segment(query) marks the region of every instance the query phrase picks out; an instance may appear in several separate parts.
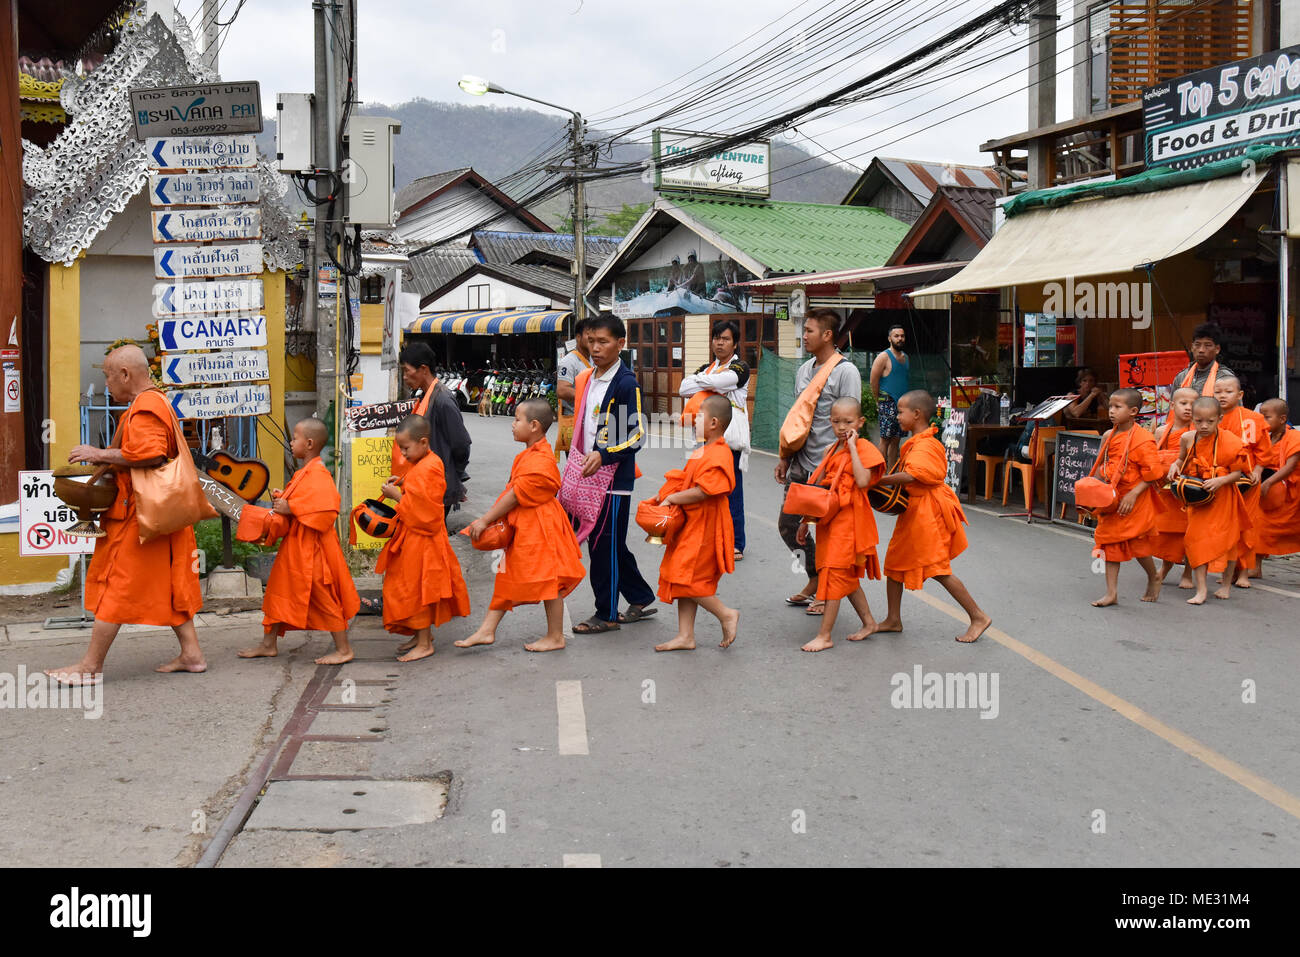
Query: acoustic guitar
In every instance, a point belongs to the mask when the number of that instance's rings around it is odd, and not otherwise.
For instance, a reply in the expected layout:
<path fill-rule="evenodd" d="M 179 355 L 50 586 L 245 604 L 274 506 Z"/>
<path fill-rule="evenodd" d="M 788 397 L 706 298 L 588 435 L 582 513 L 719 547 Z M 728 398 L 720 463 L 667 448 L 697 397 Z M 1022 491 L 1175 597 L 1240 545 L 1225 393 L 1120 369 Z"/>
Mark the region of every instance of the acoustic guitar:
<path fill-rule="evenodd" d="M 265 493 L 270 481 L 269 468 L 259 460 L 237 458 L 223 451 L 212 451 L 210 455 L 194 450 L 192 454 L 195 464 L 204 474 L 223 485 L 247 502 L 256 502 Z"/>

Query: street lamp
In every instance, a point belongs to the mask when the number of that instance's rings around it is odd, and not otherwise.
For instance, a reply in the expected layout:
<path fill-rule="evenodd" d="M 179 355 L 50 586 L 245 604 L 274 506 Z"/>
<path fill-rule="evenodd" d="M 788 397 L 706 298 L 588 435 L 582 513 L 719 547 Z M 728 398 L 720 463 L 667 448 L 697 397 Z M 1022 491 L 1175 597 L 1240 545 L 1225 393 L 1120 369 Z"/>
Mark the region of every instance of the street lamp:
<path fill-rule="evenodd" d="M 572 116 L 572 145 L 574 156 L 573 182 L 574 188 L 574 207 L 575 283 L 574 314 L 575 324 L 586 319 L 585 284 L 585 208 L 582 169 L 582 118 L 578 112 L 546 101 L 504 89 L 481 77 L 466 75 L 458 83 L 459 88 L 468 94 L 480 96 L 490 93 L 505 94 L 560 110 Z"/>

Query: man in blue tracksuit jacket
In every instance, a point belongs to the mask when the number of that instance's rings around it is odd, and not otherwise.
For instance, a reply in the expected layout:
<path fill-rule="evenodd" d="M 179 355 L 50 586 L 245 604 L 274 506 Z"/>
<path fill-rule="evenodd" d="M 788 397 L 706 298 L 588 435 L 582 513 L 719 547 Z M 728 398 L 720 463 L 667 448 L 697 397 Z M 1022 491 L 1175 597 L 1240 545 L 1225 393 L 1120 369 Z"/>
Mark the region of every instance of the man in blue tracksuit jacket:
<path fill-rule="evenodd" d="M 640 390 L 634 373 L 622 363 L 619 356 L 627 338 L 624 323 L 617 317 L 606 315 L 588 319 L 585 329 L 593 368 L 586 384 L 582 421 L 574 424 L 575 431 L 583 429 L 583 448 L 591 449 L 584 461 L 583 475 L 593 475 L 600 467 L 618 463 L 594 532 L 589 539 L 590 573 L 597 609 L 593 617 L 574 626 L 575 634 L 592 634 L 618 629 L 621 623 L 635 622 L 655 614 L 653 590 L 643 577 L 627 545 L 627 533 L 636 468 L 635 457 L 644 440 L 646 427 Z M 618 613 L 619 594 L 629 602 L 626 613 Z"/>

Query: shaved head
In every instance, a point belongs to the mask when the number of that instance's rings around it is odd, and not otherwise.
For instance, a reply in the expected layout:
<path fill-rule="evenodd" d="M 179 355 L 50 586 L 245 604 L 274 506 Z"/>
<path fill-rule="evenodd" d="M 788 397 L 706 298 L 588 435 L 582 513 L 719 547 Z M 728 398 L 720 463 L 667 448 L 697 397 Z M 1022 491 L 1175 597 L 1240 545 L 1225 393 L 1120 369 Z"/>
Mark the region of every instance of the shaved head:
<path fill-rule="evenodd" d="M 1193 405 L 1193 412 L 1213 412 L 1216 418 L 1222 416 L 1222 410 L 1217 400 L 1212 397 L 1203 396 L 1198 398 Z"/>
<path fill-rule="evenodd" d="M 1268 413 L 1277 415 L 1286 420 L 1289 416 L 1289 408 L 1287 402 L 1280 398 L 1270 398 L 1261 403 L 1260 408 L 1261 413 Z"/>
<path fill-rule="evenodd" d="M 303 438 L 313 443 L 315 449 L 319 451 L 328 444 L 329 434 L 326 424 L 322 420 L 312 417 L 301 419 L 295 426 L 295 431 L 299 431 Z"/>
<path fill-rule="evenodd" d="M 1197 390 L 1189 388 L 1179 388 L 1174 391 L 1171 397 L 1171 401 L 1188 398 L 1191 398 L 1193 401 L 1201 395 Z"/>
<path fill-rule="evenodd" d="M 906 392 L 899 400 L 900 405 L 905 403 L 908 407 L 917 412 L 928 422 L 933 419 L 937 408 L 935 399 L 928 391 L 918 389 Z"/>
<path fill-rule="evenodd" d="M 144 352 L 138 345 L 128 344 L 115 349 L 106 357 L 104 365 L 106 370 L 112 365 L 116 369 L 123 371 L 132 376 L 138 375 L 149 376 L 149 362 Z"/>
<path fill-rule="evenodd" d="M 546 434 L 554 420 L 554 412 L 546 399 L 535 398 L 519 403 L 517 407 L 517 412 L 523 415 L 523 420 L 537 422 L 542 433 Z"/>
<path fill-rule="evenodd" d="M 861 417 L 861 404 L 859 400 L 851 396 L 842 396 L 833 402 L 830 412 L 833 414 L 837 411 L 843 412 L 851 414 L 855 417 Z"/>
<path fill-rule="evenodd" d="M 113 399 L 121 404 L 128 405 L 140 394 L 152 388 L 154 384 L 150 376 L 150 366 L 144 352 L 138 345 L 128 344 L 118 347 L 106 356 L 103 365 L 106 387 Z"/>
<path fill-rule="evenodd" d="M 730 425 L 732 418 L 732 407 L 730 401 L 723 395 L 711 395 L 706 397 L 701 405 L 701 412 L 706 418 L 716 418 L 724 430 Z"/>
<path fill-rule="evenodd" d="M 1121 401 L 1132 410 L 1140 410 L 1142 403 L 1142 398 L 1141 394 L 1138 390 L 1129 388 L 1118 389 L 1109 396 L 1112 401 L 1117 400 Z"/>
<path fill-rule="evenodd" d="M 431 433 L 429 421 L 422 415 L 407 415 L 398 425 L 396 431 L 397 435 L 406 437 L 414 442 L 418 442 L 423 439 L 428 440 Z"/>

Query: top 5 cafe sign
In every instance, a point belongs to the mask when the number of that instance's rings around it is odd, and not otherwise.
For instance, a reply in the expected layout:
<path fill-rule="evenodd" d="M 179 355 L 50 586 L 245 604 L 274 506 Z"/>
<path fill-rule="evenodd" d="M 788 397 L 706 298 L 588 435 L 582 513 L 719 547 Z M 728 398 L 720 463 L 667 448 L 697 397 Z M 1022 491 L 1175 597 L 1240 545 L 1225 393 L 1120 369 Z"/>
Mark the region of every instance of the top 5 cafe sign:
<path fill-rule="evenodd" d="M 1300 146 L 1300 46 L 1293 47 L 1192 74 L 1145 90 L 1143 96 L 1146 157 L 1147 167 L 1168 166 L 1185 170 L 1243 153 L 1248 148 L 1255 145 Z"/>

